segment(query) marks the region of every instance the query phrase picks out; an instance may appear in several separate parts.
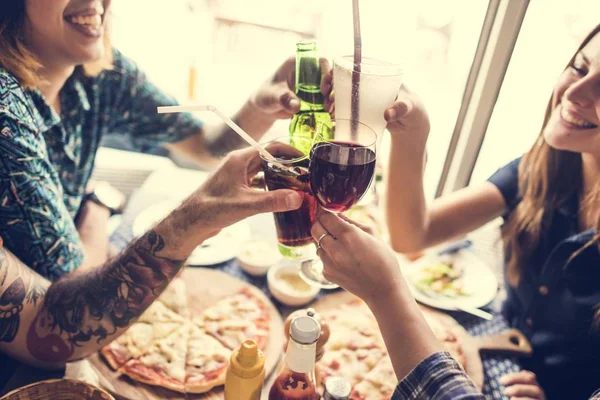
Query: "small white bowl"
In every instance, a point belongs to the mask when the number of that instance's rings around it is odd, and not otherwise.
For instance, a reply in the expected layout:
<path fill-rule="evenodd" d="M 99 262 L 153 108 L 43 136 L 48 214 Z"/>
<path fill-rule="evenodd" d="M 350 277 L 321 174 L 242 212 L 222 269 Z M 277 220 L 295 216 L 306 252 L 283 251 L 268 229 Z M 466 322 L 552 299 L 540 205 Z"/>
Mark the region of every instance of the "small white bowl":
<path fill-rule="evenodd" d="M 264 276 L 272 265 L 276 263 L 281 259 L 281 255 L 275 245 L 265 240 L 257 239 L 251 239 L 241 244 L 239 253 L 237 257 L 237 261 L 242 269 L 249 274 L 255 276 Z"/>
<path fill-rule="evenodd" d="M 298 275 L 299 267 L 297 263 L 286 259 L 270 268 L 267 274 L 267 281 L 269 290 L 274 297 L 281 302 L 289 306 L 301 306 L 306 304 L 313 300 L 320 291 L 319 287 L 309 285 Z M 299 289 L 295 289 L 292 284 L 296 285 Z"/>

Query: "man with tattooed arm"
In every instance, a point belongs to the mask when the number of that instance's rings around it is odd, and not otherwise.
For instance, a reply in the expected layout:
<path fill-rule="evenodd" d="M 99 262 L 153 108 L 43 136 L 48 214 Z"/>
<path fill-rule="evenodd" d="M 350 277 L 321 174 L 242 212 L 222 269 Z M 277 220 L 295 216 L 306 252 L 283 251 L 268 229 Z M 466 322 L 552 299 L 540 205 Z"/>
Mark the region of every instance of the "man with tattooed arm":
<path fill-rule="evenodd" d="M 0 244 L 0 353 L 5 353 L 27 364 L 47 368 L 60 367 L 69 361 L 83 358 L 95 352 L 125 331 L 161 293 L 182 267 L 194 248 L 227 226 L 255 214 L 296 209 L 301 205 L 300 196 L 293 190 L 282 190 L 267 192 L 256 191 L 249 186 L 249 181 L 260 169 L 260 156 L 251 148 L 230 153 L 216 171 L 202 186 L 167 217 L 116 257 L 96 268 L 77 270 L 53 282 L 44 278 L 18 259 Z"/>

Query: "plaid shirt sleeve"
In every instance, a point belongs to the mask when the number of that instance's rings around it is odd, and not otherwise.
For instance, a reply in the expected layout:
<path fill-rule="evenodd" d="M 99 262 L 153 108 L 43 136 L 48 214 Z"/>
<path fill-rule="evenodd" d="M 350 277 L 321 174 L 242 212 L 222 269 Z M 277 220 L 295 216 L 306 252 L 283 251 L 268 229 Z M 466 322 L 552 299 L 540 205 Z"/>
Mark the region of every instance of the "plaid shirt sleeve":
<path fill-rule="evenodd" d="M 460 366 L 452 357 L 448 352 L 439 352 L 431 355 L 424 360 L 407 375 L 398 385 L 391 400 L 486 400 L 485 396 L 479 391 Z"/>

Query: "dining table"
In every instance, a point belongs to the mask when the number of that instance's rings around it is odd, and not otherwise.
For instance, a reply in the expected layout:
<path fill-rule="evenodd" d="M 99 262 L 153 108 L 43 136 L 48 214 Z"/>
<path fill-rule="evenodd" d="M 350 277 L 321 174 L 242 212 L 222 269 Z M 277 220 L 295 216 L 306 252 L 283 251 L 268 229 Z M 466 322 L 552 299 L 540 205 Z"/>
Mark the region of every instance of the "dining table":
<path fill-rule="evenodd" d="M 142 186 L 132 194 L 120 222 L 111 236 L 111 243 L 118 249 L 124 249 L 134 237 L 132 227 L 138 215 L 147 208 L 155 204 L 185 197 L 201 184 L 207 175 L 203 172 L 187 171 L 172 166 L 152 173 Z M 489 229 L 476 232 L 470 237 L 472 244 L 469 249 L 491 266 L 499 279 L 499 290 L 495 300 L 482 309 L 493 314 L 493 319 L 489 321 L 463 312 L 444 311 L 454 318 L 472 336 L 494 335 L 509 329 L 507 322 L 499 311 L 503 294 L 501 268 L 498 264 L 501 263 L 502 257 L 498 242 Z M 482 352 L 481 357 L 484 370 L 484 383 L 482 391 L 489 399 L 504 400 L 503 387 L 498 380 L 507 373 L 520 371 L 521 367 L 517 357 L 503 354 L 488 354 Z M 268 288 L 266 277 L 257 277 L 249 275 L 241 268 L 236 259 L 232 259 L 209 267 L 224 272 L 255 286 L 264 292 L 274 304 L 284 318 L 299 307 L 286 306 L 273 297 Z M 276 242 L 276 232 L 272 214 L 260 214 L 247 219 L 252 237 L 258 237 Z M 317 295 L 316 300 L 342 289 L 335 290 L 323 290 Z M 189 187 L 189 182 L 194 182 L 197 186 Z M 186 184 L 188 188 L 183 188 Z"/>
<path fill-rule="evenodd" d="M 194 191 L 208 176 L 206 172 L 192 171 L 168 165 L 159 169 L 149 175 L 142 186 L 133 192 L 123 213 L 115 223 L 110 242 L 117 251 L 125 249 L 135 237 L 133 227 L 137 217 L 147 208 L 162 202 L 180 201 Z M 482 352 L 481 357 L 484 370 L 484 382 L 482 390 L 487 398 L 495 400 L 507 399 L 503 393 L 503 387 L 499 381 L 503 375 L 521 370 L 519 360 L 514 356 L 494 353 L 490 354 Z M 462 312 L 444 311 L 456 320 L 471 336 L 495 335 L 510 328 L 498 310 L 502 299 L 502 290 L 499 290 L 495 300 L 482 309 L 493 314 L 493 319 L 488 321 Z M 252 276 L 243 271 L 234 257 L 226 261 L 213 265 L 203 265 L 203 267 L 218 270 L 231 275 L 260 289 L 273 303 L 284 319 L 299 307 L 290 307 L 279 302 L 270 292 L 265 277 Z M 498 266 L 502 258 L 495 240 L 489 238 L 489 234 L 474 234 L 469 238 L 472 243 L 469 249 L 484 261 L 493 266 L 501 283 L 501 270 Z M 276 241 L 276 232 L 272 214 L 261 214 L 246 219 L 251 236 Z M 39 380 L 64 376 L 71 377 L 63 372 L 48 372 L 24 365 L 19 369 L 21 377 L 13 380 L 12 386 L 30 383 Z M 323 290 L 316 296 L 317 300 L 344 289 Z M 275 377 L 267 377 L 266 386 Z"/>

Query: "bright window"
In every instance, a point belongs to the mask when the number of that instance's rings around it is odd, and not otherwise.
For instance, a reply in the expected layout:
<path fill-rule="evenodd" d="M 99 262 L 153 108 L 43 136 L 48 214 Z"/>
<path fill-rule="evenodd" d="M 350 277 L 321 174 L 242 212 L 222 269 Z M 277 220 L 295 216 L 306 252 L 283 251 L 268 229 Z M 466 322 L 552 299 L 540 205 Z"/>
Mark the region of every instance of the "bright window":
<path fill-rule="evenodd" d="M 402 63 L 405 67 L 405 84 L 422 98 L 428 110 L 431 121 L 431 131 L 428 143 L 428 160 L 425 178 L 425 190 L 428 197 L 433 198 L 443 166 L 464 90 L 465 83 L 471 66 L 487 8 L 487 1 L 475 0 L 386 0 L 364 1 L 360 3 L 361 16 L 361 30 L 363 37 L 363 51 L 365 55 Z M 336 0 L 323 3 L 325 8 L 323 20 L 327 22 L 323 27 L 320 40 L 332 56 L 340 53 L 351 54 L 353 48 L 352 15 L 349 0 Z M 382 148 L 380 154 L 385 157 L 388 149 Z M 382 147 L 389 141 L 385 140 Z"/>
<path fill-rule="evenodd" d="M 532 145 L 540 132 L 546 107 L 556 81 L 584 37 L 599 23 L 600 3 L 596 0 L 565 1 L 561 0 L 532 0 L 528 8 L 489 126 L 470 181 L 475 183 L 484 181 L 496 170 L 510 161 L 526 152 Z"/>
<path fill-rule="evenodd" d="M 351 53 L 353 48 L 352 15 L 351 2 L 347 0 L 332 0 L 323 2 L 318 0 L 173 0 L 166 2 L 142 0 L 129 0 L 114 3 L 114 45 L 137 62 L 155 82 L 183 102 L 191 101 L 212 103 L 232 114 L 269 74 L 286 58 L 294 55 L 296 42 L 301 38 L 316 37 L 322 55 L 330 59 L 337 55 Z M 429 155 L 426 176 L 426 191 L 432 198 L 439 179 L 488 4 L 482 0 L 362 0 L 360 4 L 364 55 L 404 63 L 406 84 L 422 97 L 430 113 L 432 125 L 428 151 Z M 280 133 L 287 129 L 287 121 L 281 121 L 273 130 Z M 190 86 L 190 68 L 195 68 L 194 84 Z M 202 115 L 209 122 L 217 120 L 209 115 Z M 384 157 L 388 149 L 383 148 L 380 154 Z"/>

